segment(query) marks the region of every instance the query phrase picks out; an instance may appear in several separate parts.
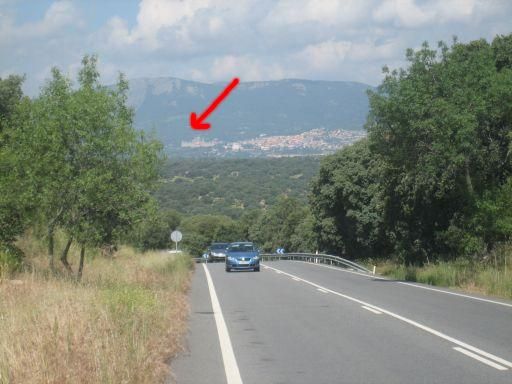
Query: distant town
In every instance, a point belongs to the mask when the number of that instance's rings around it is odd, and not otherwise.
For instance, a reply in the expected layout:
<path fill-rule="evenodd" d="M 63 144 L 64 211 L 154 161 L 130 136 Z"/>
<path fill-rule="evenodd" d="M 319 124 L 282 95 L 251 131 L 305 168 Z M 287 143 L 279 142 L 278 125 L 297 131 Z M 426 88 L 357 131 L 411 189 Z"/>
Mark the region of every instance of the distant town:
<path fill-rule="evenodd" d="M 323 128 L 318 128 L 294 135 L 287 135 L 271 136 L 263 134 L 256 138 L 238 141 L 226 142 L 216 139 L 207 140 L 200 137 L 197 137 L 190 141 L 181 141 L 181 152 L 192 154 L 192 153 L 210 156 L 264 156 L 271 157 L 297 155 L 320 155 L 332 153 L 345 146 L 349 145 L 366 136 L 366 132 L 361 130 L 350 131 L 346 130 L 327 130 Z"/>

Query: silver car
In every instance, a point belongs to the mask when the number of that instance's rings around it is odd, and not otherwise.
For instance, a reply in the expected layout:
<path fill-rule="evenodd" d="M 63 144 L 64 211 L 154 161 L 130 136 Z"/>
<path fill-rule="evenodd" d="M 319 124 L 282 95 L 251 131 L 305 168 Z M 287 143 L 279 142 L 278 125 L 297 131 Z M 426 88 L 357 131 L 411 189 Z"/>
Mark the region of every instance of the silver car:
<path fill-rule="evenodd" d="M 231 244 L 227 243 L 212 243 L 208 248 L 207 252 L 209 261 L 222 260 L 226 259 L 226 251 L 228 247 Z"/>

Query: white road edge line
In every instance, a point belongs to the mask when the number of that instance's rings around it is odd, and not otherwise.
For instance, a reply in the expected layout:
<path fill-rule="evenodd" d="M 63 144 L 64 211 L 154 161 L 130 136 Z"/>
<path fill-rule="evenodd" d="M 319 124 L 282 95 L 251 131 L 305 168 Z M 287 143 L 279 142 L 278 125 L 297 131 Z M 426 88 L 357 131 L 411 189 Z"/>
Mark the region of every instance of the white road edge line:
<path fill-rule="evenodd" d="M 300 279 L 295 277 L 292 279 L 295 281 L 300 281 Z"/>
<path fill-rule="evenodd" d="M 507 370 L 509 369 L 505 367 L 495 363 L 493 361 L 483 358 L 478 355 L 463 348 L 459 347 L 453 347 L 453 349 L 461 353 L 479 361 L 492 367 L 498 370 L 503 371 Z"/>
<path fill-rule="evenodd" d="M 374 313 L 375 314 L 381 314 L 383 313 L 374 309 L 363 305 L 362 308 L 363 308 L 369 311 Z"/>
<path fill-rule="evenodd" d="M 417 288 L 428 290 L 432 291 L 456 296 L 470 299 L 490 303 L 500 305 L 512 308 L 512 304 L 502 302 L 489 299 L 482 298 L 460 293 L 448 291 L 412 283 L 404 281 L 396 281 L 396 283 Z M 358 272 L 354 271 L 347 270 L 337 267 L 316 263 L 301 261 L 295 261 L 302 263 L 311 264 L 317 266 L 342 272 L 354 274 L 370 278 L 370 279 L 377 280 L 390 281 L 390 279 L 378 276 L 371 275 Z"/>
<path fill-rule="evenodd" d="M 441 293 L 457 296 L 466 298 L 490 303 L 504 306 L 512 308 L 512 304 L 505 303 L 488 299 L 476 297 L 464 294 L 453 292 L 443 290 L 429 287 L 416 284 L 407 282 L 397 282 L 400 284 L 409 286 L 423 289 Z"/>
<path fill-rule="evenodd" d="M 227 384 L 243 384 L 232 346 L 228 331 L 221 309 L 212 279 L 206 264 L 202 263 L 205 273 L 210 294 L 214 316 L 217 328 L 226 377 L 227 381 Z"/>
<path fill-rule="evenodd" d="M 303 282 L 317 288 L 321 288 L 331 293 L 357 303 L 374 309 L 390 316 L 394 318 L 414 326 L 418 328 L 466 349 L 479 354 L 485 357 L 508 367 L 512 368 L 512 362 L 511 362 L 459 340 L 434 329 L 402 316 L 374 305 L 350 296 L 343 294 L 307 280 L 300 278 Z M 290 277 L 299 277 L 269 266 L 270 269 L 280 272 Z"/>
<path fill-rule="evenodd" d="M 327 293 L 329 292 L 321 288 L 317 288 L 317 290 L 323 293 Z"/>

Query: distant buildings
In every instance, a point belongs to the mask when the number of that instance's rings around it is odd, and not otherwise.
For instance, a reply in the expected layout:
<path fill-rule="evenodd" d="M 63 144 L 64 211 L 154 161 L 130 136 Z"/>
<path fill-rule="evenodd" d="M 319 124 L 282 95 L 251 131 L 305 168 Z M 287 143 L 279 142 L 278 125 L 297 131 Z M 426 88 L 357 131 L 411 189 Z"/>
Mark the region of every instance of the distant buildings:
<path fill-rule="evenodd" d="M 182 141 L 181 147 L 185 149 L 203 149 L 207 148 L 213 152 L 218 154 L 234 152 L 238 153 L 245 152 L 254 155 L 262 154 L 267 156 L 274 155 L 281 153 L 292 153 L 299 154 L 303 151 L 305 155 L 311 153 L 322 154 L 331 153 L 366 136 L 366 132 L 361 130 L 353 131 L 341 130 L 341 129 L 329 131 L 323 128 L 318 128 L 294 135 L 287 135 L 271 136 L 261 135 L 257 138 L 224 143 L 217 139 L 207 141 L 199 137 L 194 138 L 192 141 Z"/>

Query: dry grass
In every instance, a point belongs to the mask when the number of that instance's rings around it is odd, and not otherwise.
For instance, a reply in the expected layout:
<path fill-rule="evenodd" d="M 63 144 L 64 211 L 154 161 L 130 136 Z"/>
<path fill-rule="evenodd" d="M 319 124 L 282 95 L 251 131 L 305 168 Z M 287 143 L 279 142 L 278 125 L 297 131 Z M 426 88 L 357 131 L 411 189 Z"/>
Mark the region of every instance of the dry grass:
<path fill-rule="evenodd" d="M 400 280 L 413 281 L 432 285 L 457 288 L 469 292 L 512 299 L 512 244 L 504 244 L 488 255 L 485 259 L 477 261 L 464 259 L 460 259 L 448 262 L 432 263 L 421 267 L 400 265 L 389 261 L 379 264 L 377 270 L 381 274 Z"/>
<path fill-rule="evenodd" d="M 30 240 L 25 239 L 18 245 L 35 256 L 28 258 L 28 270 L 0 283 L 0 383 L 162 383 L 168 374 L 168 360 L 179 351 L 179 342 L 185 330 L 188 311 L 185 294 L 188 287 L 191 267 L 190 259 L 187 255 L 174 256 L 164 253 L 153 253 L 139 254 L 128 248 L 121 249 L 113 260 L 97 257 L 87 260 L 83 280 L 80 284 L 64 276 L 56 277 L 47 272 L 45 258 L 39 255 L 39 245 Z M 76 249 L 71 258 L 76 267 Z"/>

